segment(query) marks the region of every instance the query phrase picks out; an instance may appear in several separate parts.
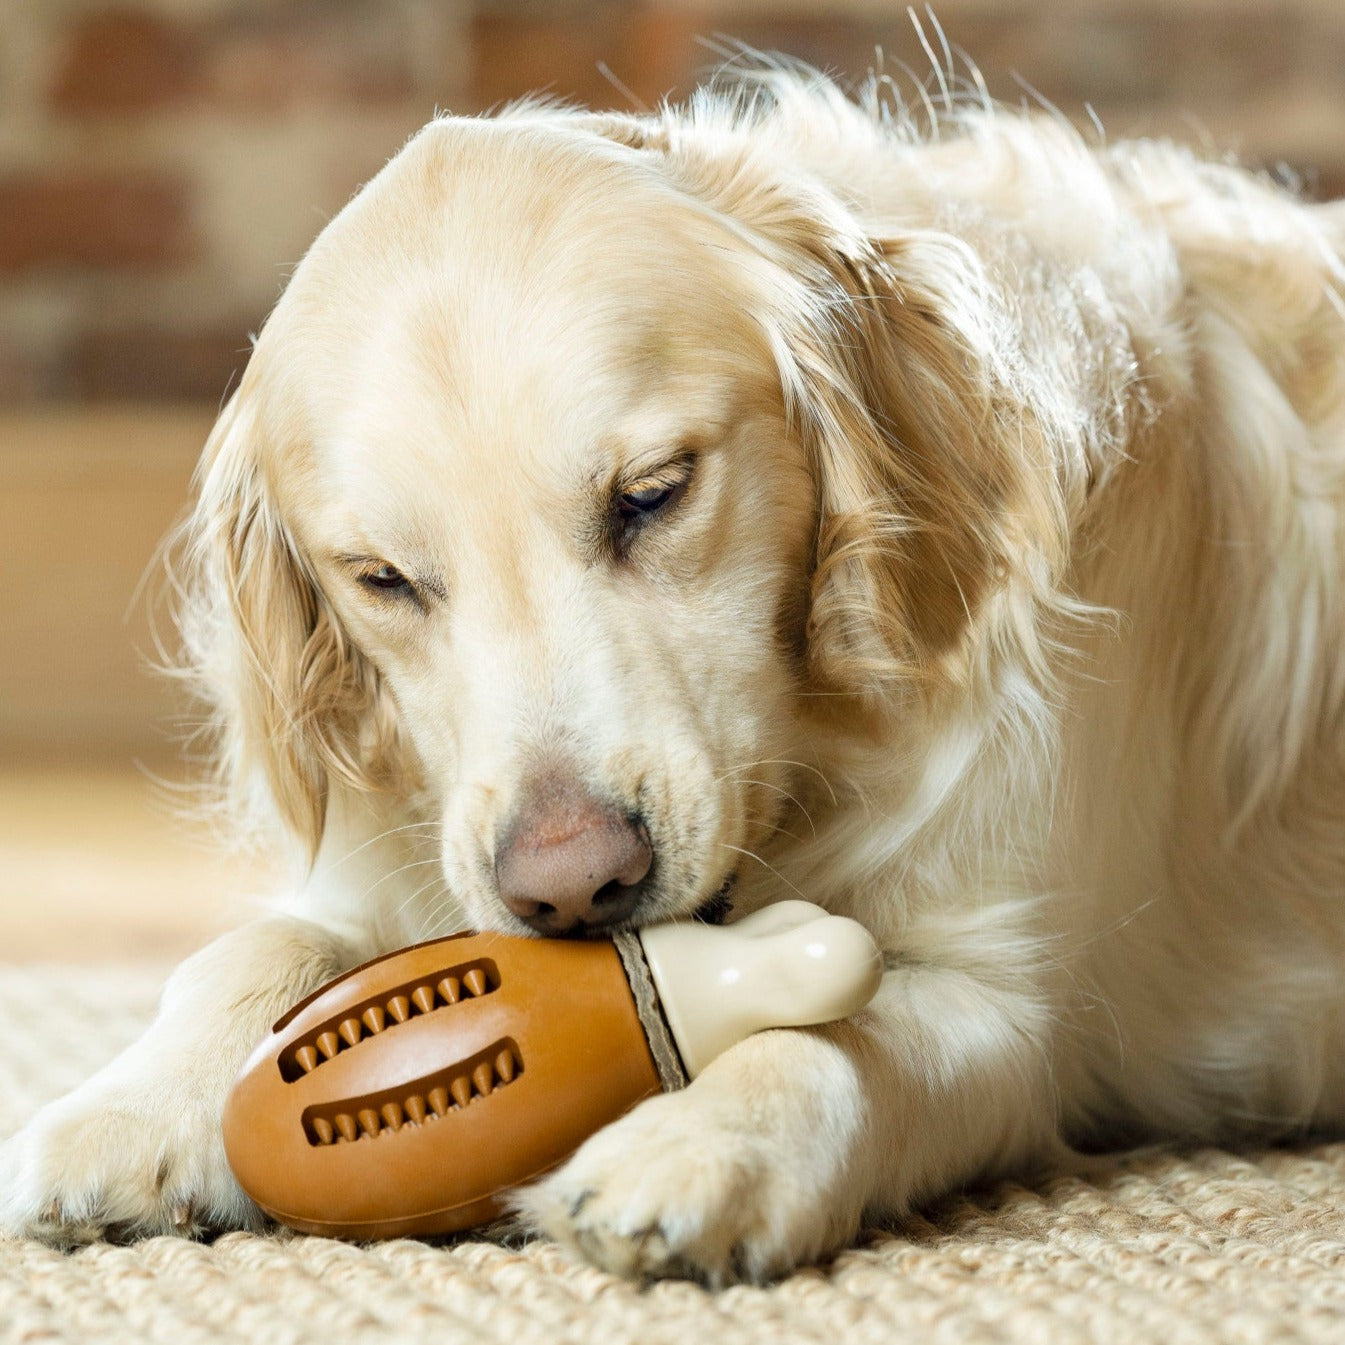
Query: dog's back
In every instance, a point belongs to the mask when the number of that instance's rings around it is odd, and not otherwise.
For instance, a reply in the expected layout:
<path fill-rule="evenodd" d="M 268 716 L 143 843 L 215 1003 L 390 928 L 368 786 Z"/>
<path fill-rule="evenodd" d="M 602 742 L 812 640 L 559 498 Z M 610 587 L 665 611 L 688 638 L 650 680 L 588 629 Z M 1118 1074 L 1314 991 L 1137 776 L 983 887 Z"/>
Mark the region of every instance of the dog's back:
<path fill-rule="evenodd" d="M 1126 467 L 1092 495 L 1075 521 L 1074 568 L 1080 596 L 1118 614 L 1096 630 L 1071 681 L 1071 713 L 1066 717 L 1066 794 L 1060 810 L 1059 923 L 1072 980 L 1062 991 L 1068 1009 L 1057 1037 L 1056 1070 L 1073 1127 L 1096 1138 L 1156 1130 L 1207 1136 L 1246 1128 L 1286 1130 L 1345 1122 L 1345 680 L 1345 275 L 1341 206 L 1311 207 L 1249 174 L 1160 145 L 1121 146 L 1103 156 L 1120 207 L 1138 220 L 1152 240 L 1135 273 L 1141 286 L 1161 274 L 1167 293 L 1142 338 L 1135 394 L 1141 412 L 1125 442 Z"/>
<path fill-rule="evenodd" d="M 947 230 L 968 247 L 1015 336 L 1006 374 L 1054 429 L 1052 471 L 1067 555 L 1057 610 L 1032 614 L 1049 625 L 1049 673 L 1019 708 L 1027 750 L 984 749 L 943 803 L 915 821 L 909 793 L 888 792 L 903 874 L 937 872 L 1032 894 L 999 937 L 1038 937 L 1049 993 L 1051 1071 L 1069 1136 L 1092 1143 L 1157 1131 L 1190 1134 L 1345 1123 L 1345 657 L 1345 204 L 1310 205 L 1268 180 L 1162 142 L 1092 146 L 1058 119 L 979 110 L 957 112 L 942 138 L 897 134 L 825 89 L 803 90 L 786 82 L 777 134 L 834 191 L 849 194 L 873 235 Z M 854 903 L 846 884 L 874 855 L 870 815 L 802 872 Z M 1035 654 L 1017 641 L 1010 616 L 991 679 L 1032 681 Z M 943 903 L 948 941 L 959 938 L 969 903 L 951 894 Z M 930 948 L 943 944 L 938 903 L 918 919 Z M 882 775 L 864 777 L 865 795 L 883 797 Z M 983 886 L 969 904 L 991 909 Z M 881 901 L 876 885 L 858 905 Z"/>

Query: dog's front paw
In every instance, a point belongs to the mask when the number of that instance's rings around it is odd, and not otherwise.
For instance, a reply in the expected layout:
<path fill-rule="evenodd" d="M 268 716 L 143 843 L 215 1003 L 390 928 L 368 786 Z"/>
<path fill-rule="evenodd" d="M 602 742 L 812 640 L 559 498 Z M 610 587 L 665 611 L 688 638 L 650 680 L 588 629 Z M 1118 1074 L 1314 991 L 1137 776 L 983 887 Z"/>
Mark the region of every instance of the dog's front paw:
<path fill-rule="evenodd" d="M 559 1172 L 516 1197 L 523 1214 L 536 1226 L 606 1270 L 634 1278 L 688 1277 L 716 1288 L 737 1281 L 765 1282 L 842 1245 L 857 1231 L 861 1202 L 848 1200 L 837 1191 L 837 1168 L 822 1136 L 805 1137 L 788 1126 L 773 1132 L 757 1127 L 749 1111 L 725 1098 L 698 1099 L 694 1085 L 688 1092 L 654 1098 L 592 1137 Z"/>
<path fill-rule="evenodd" d="M 70 1246 L 106 1237 L 123 1238 L 167 1233 L 194 1237 L 206 1229 L 256 1225 L 260 1216 L 235 1183 L 223 1153 L 218 1107 L 187 1079 L 176 1080 L 157 1071 L 152 1078 L 124 1074 L 119 1078 L 100 1076 L 68 1096 L 46 1106 L 21 1131 L 0 1144 L 0 1233 Z"/>

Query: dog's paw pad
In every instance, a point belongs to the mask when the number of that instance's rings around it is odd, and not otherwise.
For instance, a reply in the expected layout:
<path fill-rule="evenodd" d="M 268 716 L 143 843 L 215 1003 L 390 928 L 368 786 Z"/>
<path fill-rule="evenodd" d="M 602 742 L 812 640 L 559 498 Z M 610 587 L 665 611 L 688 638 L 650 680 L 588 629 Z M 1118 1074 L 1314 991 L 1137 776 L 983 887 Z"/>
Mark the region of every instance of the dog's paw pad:
<path fill-rule="evenodd" d="M 810 1250 L 792 1237 L 791 1183 L 772 1170 L 770 1145 L 740 1130 L 717 1126 L 683 1096 L 654 1099 L 594 1137 L 558 1173 L 519 1194 L 518 1203 L 531 1223 L 606 1270 L 634 1279 L 685 1278 L 714 1287 L 741 1281 L 763 1281 L 787 1270 Z"/>
<path fill-rule="evenodd" d="M 140 1100 L 141 1090 L 112 1093 L 88 1087 L 44 1108 L 25 1128 L 0 1145 L 0 1233 L 69 1247 L 108 1237 L 120 1241 L 148 1234 L 199 1235 L 214 1222 L 248 1222 L 249 1207 L 228 1171 L 220 1141 L 218 1119 L 184 1099 L 182 1107 L 151 1115 Z"/>

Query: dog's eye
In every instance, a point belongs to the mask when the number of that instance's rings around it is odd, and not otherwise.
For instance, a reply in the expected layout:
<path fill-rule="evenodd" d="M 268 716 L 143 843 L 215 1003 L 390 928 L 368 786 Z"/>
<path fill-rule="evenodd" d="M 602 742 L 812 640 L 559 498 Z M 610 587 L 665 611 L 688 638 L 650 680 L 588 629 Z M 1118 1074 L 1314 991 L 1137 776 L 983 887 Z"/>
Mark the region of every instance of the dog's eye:
<path fill-rule="evenodd" d="M 612 507 L 613 533 L 618 549 L 622 549 L 651 518 L 675 504 L 684 492 L 691 474 L 692 464 L 691 460 L 682 460 L 670 464 L 666 467 L 634 482 L 614 496 Z"/>
<path fill-rule="evenodd" d="M 641 482 L 618 496 L 617 509 L 619 516 L 626 520 L 632 520 L 655 512 L 668 503 L 680 483 L 652 480 Z"/>
<path fill-rule="evenodd" d="M 393 591 L 404 590 L 410 587 L 409 582 L 402 573 L 390 564 L 383 562 L 361 575 L 361 581 L 369 587 L 385 591 Z"/>

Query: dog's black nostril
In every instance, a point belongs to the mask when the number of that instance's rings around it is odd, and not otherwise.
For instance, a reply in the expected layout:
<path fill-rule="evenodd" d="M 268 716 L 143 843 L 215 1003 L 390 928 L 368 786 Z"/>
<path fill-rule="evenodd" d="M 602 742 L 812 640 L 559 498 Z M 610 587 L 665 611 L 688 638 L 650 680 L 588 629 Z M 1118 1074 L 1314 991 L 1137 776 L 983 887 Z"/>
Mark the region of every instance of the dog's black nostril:
<path fill-rule="evenodd" d="M 548 937 L 584 937 L 600 933 L 629 919 L 636 909 L 645 885 L 641 883 L 625 884 L 613 879 L 592 894 L 586 913 L 578 919 L 551 902 L 533 902 L 532 909 L 515 911 L 534 931 Z"/>
<path fill-rule="evenodd" d="M 596 894 L 588 919 L 571 920 L 556 913 L 556 907 L 546 906 L 533 913 L 522 916 L 523 921 L 537 933 L 546 937 L 583 939 L 598 936 L 630 919 L 638 905 L 641 891 L 639 885 L 618 885 L 618 890 Z"/>
<path fill-rule="evenodd" d="M 592 900 L 594 907 L 609 907 L 633 892 L 636 885 L 626 884 L 614 879 L 605 884 L 594 893 Z"/>
<path fill-rule="evenodd" d="M 619 923 L 629 918 L 634 912 L 638 904 L 645 885 L 640 883 L 634 884 L 625 884 L 617 883 L 608 885 L 599 894 L 598 900 L 595 904 L 597 914 L 602 924 L 611 925 Z"/>

